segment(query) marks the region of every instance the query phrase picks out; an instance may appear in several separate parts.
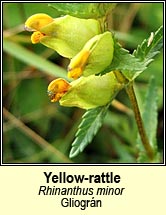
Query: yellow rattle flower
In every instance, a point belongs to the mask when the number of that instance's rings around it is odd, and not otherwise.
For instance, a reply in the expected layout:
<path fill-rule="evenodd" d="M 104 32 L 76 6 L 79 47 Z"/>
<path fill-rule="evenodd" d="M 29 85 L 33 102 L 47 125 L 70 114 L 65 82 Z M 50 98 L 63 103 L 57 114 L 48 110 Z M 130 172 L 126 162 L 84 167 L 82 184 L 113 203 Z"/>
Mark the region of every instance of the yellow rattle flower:
<path fill-rule="evenodd" d="M 87 77 L 82 77 L 69 83 L 63 79 L 56 79 L 51 82 L 48 87 L 48 95 L 50 98 L 52 103 L 53 102 L 59 101 L 60 105 L 70 107 L 77 107 L 85 109 L 89 109 L 94 108 L 99 106 L 103 106 L 107 104 L 113 100 L 116 95 L 123 87 L 123 85 L 117 81 L 116 77 L 113 72 L 110 72 L 102 76 L 99 76 L 91 75 Z"/>
<path fill-rule="evenodd" d="M 55 102 L 60 100 L 63 95 L 68 91 L 71 86 L 70 85 L 68 82 L 61 78 L 59 78 L 54 80 L 49 84 L 47 93 L 51 100 L 51 102 Z"/>
<path fill-rule="evenodd" d="M 83 48 L 77 55 L 72 58 L 68 67 L 68 77 L 71 78 L 76 79 L 82 75 L 87 76 L 100 73 L 101 72 L 107 67 L 111 64 L 113 58 L 114 48 L 114 42 L 112 37 L 112 33 L 107 31 L 108 32 L 102 33 L 104 34 L 97 35 L 92 38 L 85 44 Z"/>
<path fill-rule="evenodd" d="M 73 17 L 68 15 L 61 17 L 56 18 L 54 19 L 48 15 L 47 14 L 39 13 L 40 14 L 35 14 L 28 18 L 26 22 L 25 23 L 25 30 L 30 31 L 34 31 L 34 32 L 31 37 L 31 40 L 33 44 L 39 43 L 39 42 L 48 47 L 55 50 L 56 51 L 61 55 L 68 58 L 72 58 L 73 57 L 80 51 L 87 41 L 96 35 L 101 33 L 100 25 L 98 21 L 94 19 L 84 19 Z"/>

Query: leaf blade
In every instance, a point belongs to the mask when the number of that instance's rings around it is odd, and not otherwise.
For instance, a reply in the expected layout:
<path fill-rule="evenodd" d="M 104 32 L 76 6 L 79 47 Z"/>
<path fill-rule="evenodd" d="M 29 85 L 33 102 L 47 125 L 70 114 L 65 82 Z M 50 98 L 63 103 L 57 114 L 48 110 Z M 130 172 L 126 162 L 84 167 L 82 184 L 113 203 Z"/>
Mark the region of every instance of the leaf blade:
<path fill-rule="evenodd" d="M 92 140 L 94 136 L 95 136 L 102 124 L 104 116 L 105 116 L 109 105 L 107 105 L 107 106 L 95 108 L 96 109 L 90 109 L 86 111 L 82 118 L 82 120 L 77 131 L 76 135 L 75 135 L 76 137 L 73 143 L 72 142 L 72 147 L 70 152 L 69 157 L 72 158 L 76 156 L 85 149 L 85 148 Z"/>
<path fill-rule="evenodd" d="M 101 75 L 105 74 L 108 72 L 115 70 L 120 70 L 123 74 L 129 81 L 133 80 L 141 73 L 145 70 L 146 70 L 147 66 L 153 61 L 155 56 L 160 53 L 161 48 L 162 50 L 163 44 L 162 38 L 163 36 L 163 27 L 161 26 L 154 34 L 151 43 L 149 42 L 151 38 L 146 39 L 139 45 L 138 46 L 136 50 L 134 50 L 133 54 L 130 54 L 129 51 L 121 47 L 121 46 L 116 39 L 115 37 L 114 40 L 114 55 L 113 59 L 111 63 L 105 70 L 101 72 Z"/>
<path fill-rule="evenodd" d="M 103 75 L 108 72 L 116 70 L 120 70 L 124 75 L 127 79 L 132 80 L 134 77 L 135 79 L 135 74 L 138 74 L 142 69 L 142 71 L 146 69 L 146 66 L 142 64 L 142 62 L 137 58 L 133 55 L 129 53 L 129 51 L 123 48 L 122 47 L 114 37 L 114 54 L 113 59 L 111 63 L 101 74 L 102 75 Z"/>
<path fill-rule="evenodd" d="M 159 53 L 159 52 L 163 46 L 163 40 L 162 42 L 163 32 L 163 26 L 162 26 L 154 33 L 152 32 L 150 37 L 147 39 L 146 39 L 139 45 L 138 46 L 136 50 L 134 50 L 133 55 L 138 58 L 145 63 L 146 63 L 147 60 L 152 59 L 155 55 Z"/>
<path fill-rule="evenodd" d="M 95 18 L 95 19 L 100 17 L 105 16 L 106 13 L 111 10 L 115 7 L 117 3 L 51 3 L 47 6 L 50 6 L 55 9 L 63 15 L 69 15 L 74 16 L 80 18 Z"/>

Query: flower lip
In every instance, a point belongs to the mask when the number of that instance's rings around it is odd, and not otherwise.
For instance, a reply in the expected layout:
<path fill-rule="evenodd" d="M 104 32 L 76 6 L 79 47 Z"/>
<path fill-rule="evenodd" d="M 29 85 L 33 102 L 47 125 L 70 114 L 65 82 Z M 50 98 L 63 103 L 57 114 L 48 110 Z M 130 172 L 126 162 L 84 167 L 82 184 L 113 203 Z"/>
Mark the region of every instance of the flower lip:
<path fill-rule="evenodd" d="M 82 68 L 79 67 L 74 69 L 68 68 L 68 75 L 67 73 L 68 77 L 69 78 L 78 79 L 82 74 Z"/>
<path fill-rule="evenodd" d="M 39 43 L 41 39 L 45 36 L 47 36 L 39 31 L 35 31 L 31 36 L 31 40 L 33 44 Z"/>
<path fill-rule="evenodd" d="M 28 18 L 26 22 L 25 23 L 24 29 L 27 31 L 32 32 L 34 33 L 31 36 L 31 40 L 33 44 L 39 43 L 41 39 L 45 36 L 45 34 L 41 32 L 42 27 L 44 27 L 49 24 L 53 22 L 54 21 L 52 17 L 51 17 L 46 14 L 35 14 Z"/>
<path fill-rule="evenodd" d="M 79 78 L 82 74 L 84 68 L 88 62 L 88 59 L 90 55 L 90 51 L 85 49 L 85 50 L 80 51 L 71 61 L 68 67 L 68 77 L 71 78 L 75 79 Z"/>
<path fill-rule="evenodd" d="M 48 88 L 47 93 L 51 100 L 51 102 L 55 102 L 60 100 L 63 95 L 68 91 L 71 86 L 67 81 L 61 78 L 59 78 L 54 80 L 49 84 Z"/>
<path fill-rule="evenodd" d="M 48 15 L 43 13 L 37 13 L 39 14 L 35 14 L 29 17 L 25 23 L 25 29 L 27 29 L 29 31 L 30 28 L 30 31 L 40 31 L 41 28 L 45 26 L 54 21 L 54 19 Z"/>

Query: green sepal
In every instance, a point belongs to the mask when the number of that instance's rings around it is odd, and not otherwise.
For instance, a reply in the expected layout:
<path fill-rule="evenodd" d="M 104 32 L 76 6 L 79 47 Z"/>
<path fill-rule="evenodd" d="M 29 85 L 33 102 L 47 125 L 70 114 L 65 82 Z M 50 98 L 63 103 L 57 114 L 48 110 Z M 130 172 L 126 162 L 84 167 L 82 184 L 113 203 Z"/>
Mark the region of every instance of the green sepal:
<path fill-rule="evenodd" d="M 96 42 L 91 51 L 90 58 L 89 56 L 88 62 L 83 72 L 84 77 L 85 76 L 88 76 L 93 74 L 97 74 L 104 70 L 107 66 L 111 64 L 113 58 L 114 48 L 114 43 L 111 32 L 106 32 L 102 34 L 94 37 L 97 38 Z M 87 42 L 86 46 L 92 41 L 93 43 L 94 38 L 91 39 L 91 40 Z"/>
<path fill-rule="evenodd" d="M 105 75 L 101 76 L 97 76 L 93 75 L 86 77 L 82 77 L 70 83 L 71 84 L 71 88 L 63 96 L 60 100 L 60 105 L 65 106 L 71 107 L 74 106 L 85 109 L 89 109 L 94 108 L 105 105 L 112 101 L 117 94 L 123 87 L 123 85 L 118 82 L 113 72 L 110 72 Z"/>
<path fill-rule="evenodd" d="M 87 42 L 79 53 L 73 58 L 72 58 L 68 67 L 70 73 L 76 68 L 77 68 L 81 67 L 83 76 L 87 76 L 95 74 L 99 74 L 101 72 L 107 67 L 111 64 L 113 58 L 114 50 L 114 42 L 112 37 L 112 33 L 107 31 L 108 32 L 102 33 L 104 34 L 97 35 L 92 38 Z M 83 66 L 78 63 L 78 62 L 82 62 L 81 59 L 82 57 L 83 59 L 82 53 L 85 53 L 83 52 L 87 52 L 89 53 L 89 57 L 85 61 Z"/>
<path fill-rule="evenodd" d="M 98 21 L 93 19 L 81 19 L 67 15 L 66 16 L 54 19 L 54 21 L 46 26 L 45 26 L 39 30 L 46 35 L 42 38 L 40 42 L 44 45 L 56 51 L 61 55 L 68 58 L 71 58 L 77 54 L 83 47 L 87 41 L 93 37 L 101 32 L 100 29 L 100 25 Z"/>

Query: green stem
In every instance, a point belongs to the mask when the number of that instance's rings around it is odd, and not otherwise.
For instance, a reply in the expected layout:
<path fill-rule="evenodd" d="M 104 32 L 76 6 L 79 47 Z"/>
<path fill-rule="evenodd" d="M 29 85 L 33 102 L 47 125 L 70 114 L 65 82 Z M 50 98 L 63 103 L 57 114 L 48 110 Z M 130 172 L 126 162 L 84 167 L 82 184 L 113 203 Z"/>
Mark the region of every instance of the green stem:
<path fill-rule="evenodd" d="M 142 142 L 143 145 L 149 158 L 150 158 L 152 161 L 154 157 L 154 153 L 152 148 L 150 144 L 147 136 L 145 130 L 141 116 L 138 105 L 134 90 L 133 85 L 133 84 L 131 81 L 126 87 L 126 91 L 128 95 L 133 108 L 134 113 L 138 129 Z"/>
<path fill-rule="evenodd" d="M 154 153 L 152 148 L 147 137 L 143 123 L 139 109 L 137 101 L 134 90 L 133 86 L 133 82 L 129 82 L 125 77 L 120 71 L 116 70 L 114 73 L 117 79 L 120 83 L 125 85 L 125 88 L 130 100 L 134 112 L 135 118 L 137 125 L 138 129 L 142 142 L 143 145 L 149 158 L 149 159 L 153 160 L 154 156 Z"/>

